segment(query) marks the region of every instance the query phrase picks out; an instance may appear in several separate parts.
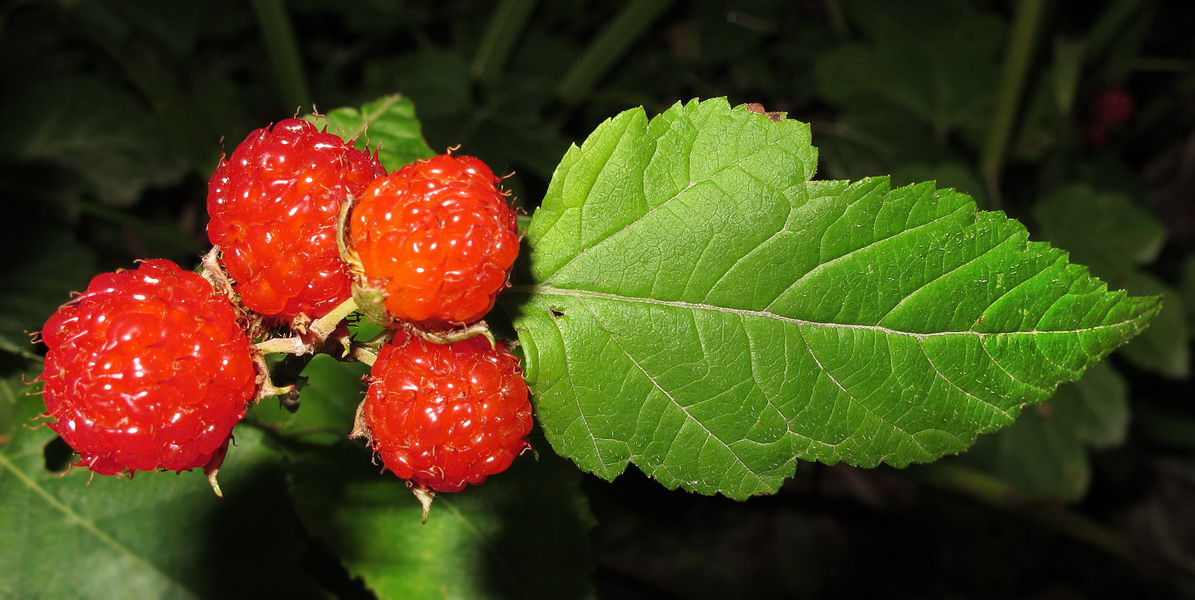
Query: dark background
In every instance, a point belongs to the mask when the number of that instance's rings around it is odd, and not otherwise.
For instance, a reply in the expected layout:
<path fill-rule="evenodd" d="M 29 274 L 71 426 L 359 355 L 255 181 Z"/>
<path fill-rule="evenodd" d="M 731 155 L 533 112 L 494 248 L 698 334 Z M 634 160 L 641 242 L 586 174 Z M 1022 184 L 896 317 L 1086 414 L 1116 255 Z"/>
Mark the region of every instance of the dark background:
<path fill-rule="evenodd" d="M 1159 254 L 1141 268 L 1178 295 L 1193 289 L 1195 276 L 1195 11 L 1186 0 L 1093 2 L 766 0 L 691 2 L 409 2 L 316 0 L 171 2 L 98 0 L 73 2 L 6 2 L 0 10 L 0 200 L 4 208 L 0 261 L 0 375 L 15 376 L 32 368 L 23 340 L 74 290 L 81 290 L 94 273 L 130 265 L 136 258 L 165 257 L 192 266 L 205 248 L 205 185 L 218 158 L 251 130 L 299 113 L 359 105 L 395 91 L 413 98 L 431 148 L 478 155 L 502 173 L 530 213 L 566 148 L 611 115 L 638 105 L 655 115 L 677 101 L 726 95 L 733 104 L 753 102 L 811 124 L 821 155 L 820 178 L 847 178 L 891 174 L 898 182 L 933 179 L 973 194 L 982 207 L 1003 210 L 1035 230 L 1033 207 L 1049 192 L 1074 181 L 1122 193 L 1164 225 L 1166 238 Z M 1090 454 L 1092 479 L 1086 495 L 1068 502 L 1024 494 L 998 481 L 995 488 L 938 472 L 802 464 L 781 493 L 741 503 L 668 491 L 633 471 L 610 483 L 591 478 L 584 484 L 599 524 L 593 531 L 597 592 L 606 598 L 911 597 L 1076 599 L 1195 597 L 1195 412 L 1187 367 L 1165 373 L 1113 356 L 1113 364 L 1129 383 L 1133 419 L 1125 443 Z M 1040 15 L 1013 101 L 1008 143 L 997 153 L 988 146 L 1008 79 L 1001 79 L 1019 15 Z M 316 545 L 308 562 L 327 587 L 347 598 L 365 596 Z M 843 58 L 847 47 L 861 51 L 858 63 Z"/>

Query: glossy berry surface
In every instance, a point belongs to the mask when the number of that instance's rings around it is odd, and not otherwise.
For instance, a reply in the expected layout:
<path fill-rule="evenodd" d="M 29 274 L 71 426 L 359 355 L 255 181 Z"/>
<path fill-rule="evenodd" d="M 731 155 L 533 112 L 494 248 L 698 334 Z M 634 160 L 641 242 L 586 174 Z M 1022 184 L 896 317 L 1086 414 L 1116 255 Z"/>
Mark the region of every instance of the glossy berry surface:
<path fill-rule="evenodd" d="M 82 456 L 79 464 L 101 474 L 163 469 L 182 471 L 220 462 L 234 425 L 241 420 L 257 389 L 257 377 L 247 336 L 237 323 L 235 310 L 201 275 L 183 270 L 168 260 L 147 260 L 136 269 L 97 275 L 86 291 L 58 309 L 40 333 L 48 348 L 42 380 L 50 427 Z"/>
<path fill-rule="evenodd" d="M 467 484 L 480 484 L 490 475 L 502 472 L 528 445 L 523 439 L 532 429 L 532 409 L 517 358 L 500 346 L 492 347 L 488 339 L 481 336 L 445 345 L 431 343 L 399 331 L 392 342 L 382 348 L 374 365 L 362 413 L 371 447 L 379 454 L 388 470 L 418 486 L 441 492 L 460 491 Z"/>
<path fill-rule="evenodd" d="M 298 119 L 289 119 L 251 133 L 226 160 L 222 160 L 210 179 L 207 203 L 211 219 L 207 229 L 210 241 L 222 249 L 222 262 L 232 279 L 244 305 L 255 312 L 288 321 L 300 314 L 316 319 L 351 296 L 351 285 L 347 269 L 340 259 L 336 238 L 338 215 L 347 195 L 358 196 L 373 179 L 385 174 L 385 169 L 374 156 L 354 148 L 336 135 L 319 131 L 314 124 Z"/>
<path fill-rule="evenodd" d="M 501 180 L 480 160 L 467 156 L 442 155 L 408 165 L 369 186 L 353 208 L 350 221 L 351 245 L 360 260 L 357 287 L 379 292 L 390 319 L 415 324 L 427 330 L 441 330 L 477 322 L 492 308 L 499 292 L 506 287 L 508 275 L 518 252 L 519 240 L 516 216 L 499 186 Z"/>

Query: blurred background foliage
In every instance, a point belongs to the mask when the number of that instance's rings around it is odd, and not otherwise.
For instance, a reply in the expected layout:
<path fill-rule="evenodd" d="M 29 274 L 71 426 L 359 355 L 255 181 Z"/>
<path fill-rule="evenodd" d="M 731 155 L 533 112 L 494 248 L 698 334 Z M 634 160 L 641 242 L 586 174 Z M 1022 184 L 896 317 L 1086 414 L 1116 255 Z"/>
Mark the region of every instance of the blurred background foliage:
<path fill-rule="evenodd" d="M 413 100 L 430 146 L 480 156 L 501 173 L 530 213 L 567 146 L 619 111 L 642 104 L 651 115 L 682 99 L 728 96 L 732 104 L 754 102 L 812 124 L 823 179 L 890 174 L 897 184 L 929 180 L 973 194 L 981 207 L 1008 212 L 1112 284 L 1140 294 L 1166 294 L 1166 309 L 1150 330 L 1102 366 L 961 457 L 903 471 L 803 464 L 781 494 L 742 503 L 669 492 L 633 471 L 612 484 L 587 477 L 582 485 L 598 523 L 591 533 L 598 595 L 617 598 L 840 597 L 882 593 L 886 597 L 1017 598 L 1195 597 L 1195 422 L 1189 352 L 1195 296 L 1195 9 L 1186 0 L 915 0 L 790 0 L 452 1 L 224 0 L 184 3 L 143 0 L 13 1 L 0 7 L 0 198 L 6 210 L 0 245 L 0 375 L 8 382 L 0 401 L 0 446 L 13 426 L 20 381 L 37 376 L 40 350 L 27 340 L 53 310 L 100 271 L 129 266 L 135 258 L 166 257 L 191 266 L 206 247 L 205 184 L 218 159 L 251 130 L 299 113 L 362 105 L 396 92 Z M 313 544 L 302 564 L 340 597 L 369 597 L 337 572 L 335 556 Z"/>

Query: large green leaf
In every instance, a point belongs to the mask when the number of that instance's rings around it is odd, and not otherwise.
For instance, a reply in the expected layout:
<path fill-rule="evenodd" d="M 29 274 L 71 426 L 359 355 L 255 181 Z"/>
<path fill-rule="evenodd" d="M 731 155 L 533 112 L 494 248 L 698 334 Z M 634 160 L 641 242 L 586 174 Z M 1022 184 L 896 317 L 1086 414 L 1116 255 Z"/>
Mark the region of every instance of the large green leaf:
<path fill-rule="evenodd" d="M 1188 337 L 1183 294 L 1140 268 L 1155 260 L 1165 242 L 1167 230 L 1151 213 L 1121 193 L 1099 193 L 1085 184 L 1063 187 L 1045 197 L 1035 206 L 1034 216 L 1045 239 L 1069 252 L 1072 258 L 1090 267 L 1092 272 L 1113 285 L 1138 294 L 1163 295 L 1165 304 L 1151 327 L 1120 351 L 1122 355 L 1140 368 L 1175 378 L 1185 378 L 1189 371 Z"/>
<path fill-rule="evenodd" d="M 460 492 L 436 495 L 427 524 L 421 522 L 422 508 L 405 483 L 372 463 L 369 454 L 361 445 L 346 442 L 334 447 L 299 455 L 292 479 L 296 507 L 304 525 L 330 546 L 353 576 L 360 577 L 380 599 L 481 598 L 580 598 L 590 596 L 587 574 L 590 569 L 587 531 L 592 524 L 588 506 L 577 488 L 581 477 L 575 469 L 546 449 L 537 457 L 523 456 L 507 471 Z"/>
<path fill-rule="evenodd" d="M 0 597 L 57 599 L 164 598 L 257 598 L 264 597 L 319 598 L 325 595 L 299 567 L 302 550 L 293 514 L 287 508 L 280 456 L 263 444 L 259 431 L 241 428 L 219 475 L 225 498 L 216 498 L 200 471 L 177 474 L 170 472 L 140 473 L 131 480 L 92 475 L 85 469 L 73 469 L 64 475 L 47 469 L 46 448 L 56 436 L 46 427 L 31 429 L 32 419 L 45 408 L 39 400 L 18 395 L 17 415 L 9 444 L 0 453 Z"/>
<path fill-rule="evenodd" d="M 355 140 L 356 147 L 363 149 L 377 149 L 379 158 L 388 171 L 394 171 L 403 165 L 435 155 L 422 136 L 420 123 L 415 115 L 415 106 L 409 99 L 398 95 L 392 95 L 381 98 L 359 108 L 338 108 L 325 115 L 310 115 L 304 118 L 347 140 Z"/>
<path fill-rule="evenodd" d="M 633 462 L 664 485 L 739 498 L 774 491 L 794 469 L 794 458 L 868 466 L 928 461 L 968 447 L 978 434 L 1010 424 L 1023 405 L 1047 399 L 1059 383 L 1076 379 L 1085 368 L 1143 329 L 1158 309 L 1158 300 L 1111 292 L 1058 249 L 1028 241 L 1024 227 L 998 213 L 979 212 L 968 196 L 924 184 L 891 190 L 886 180 L 810 181 L 817 161 L 807 126 L 715 100 L 677 105 L 649 122 L 642 110 L 630 110 L 607 122 L 565 156 L 528 231 L 529 263 L 504 301 L 520 334 L 539 419 L 552 446 L 586 470 L 611 479 Z"/>

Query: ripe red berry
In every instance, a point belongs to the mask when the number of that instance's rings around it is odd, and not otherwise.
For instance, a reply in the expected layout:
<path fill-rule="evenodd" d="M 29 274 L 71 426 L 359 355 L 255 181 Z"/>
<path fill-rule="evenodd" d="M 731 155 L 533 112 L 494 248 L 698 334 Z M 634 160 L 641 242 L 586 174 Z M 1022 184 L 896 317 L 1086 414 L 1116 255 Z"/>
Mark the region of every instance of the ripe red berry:
<path fill-rule="evenodd" d="M 499 186 L 501 180 L 481 161 L 469 156 L 442 155 L 416 162 L 370 184 L 352 209 L 350 225 L 351 250 L 357 254 L 353 262 L 358 296 L 380 292 L 387 315 L 383 318 L 369 311 L 368 302 L 358 301 L 371 317 L 384 322 L 395 320 L 414 324 L 425 330 L 442 330 L 478 322 L 492 307 L 499 292 L 506 287 L 508 275 L 518 252 L 519 240 L 516 216 Z"/>
<path fill-rule="evenodd" d="M 209 182 L 208 209 L 211 219 L 207 229 L 211 243 L 222 248 L 222 263 L 232 278 L 243 305 L 258 313 L 290 321 L 300 313 L 316 319 L 351 296 L 351 283 L 337 247 L 336 232 L 339 210 L 348 195 L 358 196 L 372 180 L 386 173 L 376 157 L 356 149 L 335 135 L 320 131 L 311 123 L 297 119 L 287 119 L 268 129 L 254 130 L 214 172 Z"/>
<path fill-rule="evenodd" d="M 47 424 L 81 455 L 79 464 L 101 474 L 163 469 L 180 471 L 201 467 L 218 468 L 234 425 L 241 420 L 258 387 L 250 340 L 238 325 L 234 307 L 199 274 L 183 270 L 168 260 L 146 260 L 135 270 L 102 274 L 94 277 L 86 291 L 58 309 L 40 333 L 49 350 L 45 358 L 44 396 L 51 421 Z"/>
<path fill-rule="evenodd" d="M 381 350 L 372 369 L 368 391 L 361 413 L 363 430 L 356 433 L 367 438 L 388 469 L 419 487 L 443 492 L 460 491 L 467 483 L 480 484 L 489 476 L 505 470 L 528 445 L 523 439 L 532 429 L 532 410 L 517 358 L 500 346 L 492 346 L 488 338 L 479 336 L 450 344 L 434 344 L 399 330 L 392 341 Z"/>

